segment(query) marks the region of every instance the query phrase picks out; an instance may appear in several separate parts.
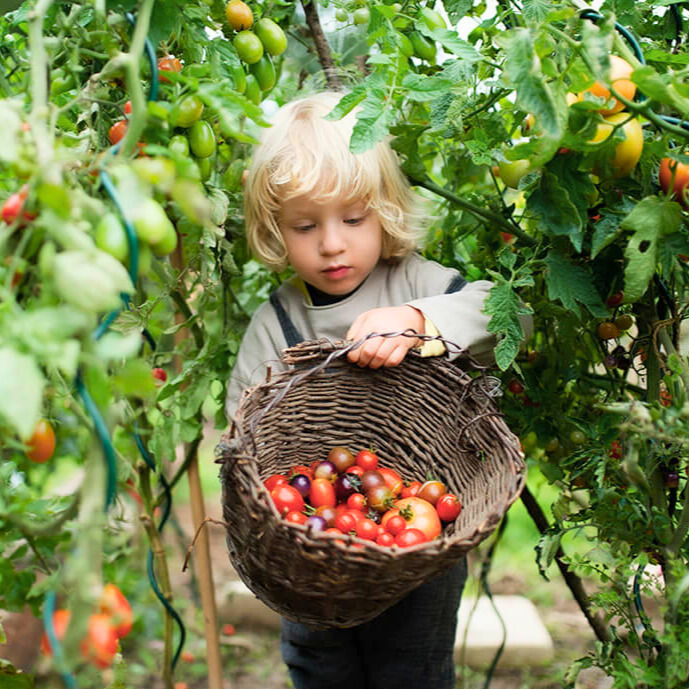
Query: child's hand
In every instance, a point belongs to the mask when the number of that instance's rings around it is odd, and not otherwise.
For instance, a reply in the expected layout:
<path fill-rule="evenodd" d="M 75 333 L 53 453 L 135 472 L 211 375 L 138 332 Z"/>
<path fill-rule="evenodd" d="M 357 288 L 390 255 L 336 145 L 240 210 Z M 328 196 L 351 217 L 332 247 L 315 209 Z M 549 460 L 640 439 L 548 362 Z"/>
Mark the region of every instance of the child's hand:
<path fill-rule="evenodd" d="M 371 333 L 382 333 L 403 331 L 411 328 L 418 333 L 423 333 L 425 321 L 423 313 L 411 306 L 406 306 L 377 308 L 365 312 L 358 316 L 347 333 L 347 340 L 357 341 Z M 384 366 L 390 367 L 400 365 L 409 350 L 418 344 L 418 339 L 410 336 L 399 336 L 392 338 L 375 337 L 368 340 L 360 347 L 348 353 L 348 360 L 363 367 L 368 366 L 375 369 Z"/>

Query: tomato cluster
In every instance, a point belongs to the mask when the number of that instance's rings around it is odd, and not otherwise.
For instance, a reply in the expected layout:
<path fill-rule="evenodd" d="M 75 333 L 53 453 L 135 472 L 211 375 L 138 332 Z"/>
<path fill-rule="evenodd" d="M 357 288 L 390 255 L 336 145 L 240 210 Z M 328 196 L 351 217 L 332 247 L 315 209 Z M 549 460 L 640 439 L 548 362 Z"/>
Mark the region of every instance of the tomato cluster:
<path fill-rule="evenodd" d="M 83 660 L 102 669 L 109 667 L 113 662 L 118 651 L 118 641 L 126 636 L 132 630 L 133 616 L 131 607 L 124 594 L 113 584 L 109 583 L 104 586 L 98 605 L 98 611 L 90 615 L 86 634 L 80 642 L 80 649 Z M 57 609 L 53 616 L 54 633 L 58 641 L 62 641 L 66 635 L 72 612 L 66 609 Z M 41 650 L 46 655 L 52 655 L 51 645 L 46 632 L 41 639 Z"/>
<path fill-rule="evenodd" d="M 456 495 L 449 493 L 446 485 L 441 480 L 405 481 L 395 470 L 381 465 L 377 454 L 370 450 L 361 450 L 355 455 L 345 447 L 333 447 L 325 460 L 317 460 L 308 465 L 294 465 L 287 474 L 273 474 L 264 480 L 264 484 L 281 516 L 289 523 L 304 525 L 314 533 L 323 533 L 337 536 L 352 535 L 380 546 L 392 546 L 407 547 L 432 540 L 440 536 L 443 523 L 453 522 L 461 512 L 462 506 Z"/>

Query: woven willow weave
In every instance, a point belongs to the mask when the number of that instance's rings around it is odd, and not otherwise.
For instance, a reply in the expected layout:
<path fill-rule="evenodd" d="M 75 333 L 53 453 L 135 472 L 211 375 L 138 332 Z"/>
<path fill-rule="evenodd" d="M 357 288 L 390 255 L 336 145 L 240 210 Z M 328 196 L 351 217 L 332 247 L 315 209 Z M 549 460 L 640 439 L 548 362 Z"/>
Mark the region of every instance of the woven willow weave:
<path fill-rule="evenodd" d="M 217 451 L 221 472 L 223 510 L 231 561 L 245 584 L 266 604 L 284 616 L 315 628 L 356 626 L 375 617 L 421 583 L 453 564 L 492 533 L 525 484 L 525 465 L 517 437 L 509 430 L 486 390 L 486 376 L 473 378 L 442 357 L 423 358 L 411 352 L 399 367 L 374 370 L 350 364 L 343 355 L 347 350 L 342 344 L 316 340 L 287 350 L 282 359 L 293 367 L 252 388 L 243 396 L 231 431 L 224 435 Z M 333 446 L 345 446 L 353 452 L 373 446 L 382 464 L 398 471 L 405 480 L 424 480 L 429 472 L 446 482 L 449 491 L 459 495 L 463 508 L 455 523 L 446 525 L 439 539 L 407 549 L 385 548 L 355 537 L 317 534 L 281 519 L 261 481 L 272 474 L 285 472 L 292 466 L 324 459 Z"/>

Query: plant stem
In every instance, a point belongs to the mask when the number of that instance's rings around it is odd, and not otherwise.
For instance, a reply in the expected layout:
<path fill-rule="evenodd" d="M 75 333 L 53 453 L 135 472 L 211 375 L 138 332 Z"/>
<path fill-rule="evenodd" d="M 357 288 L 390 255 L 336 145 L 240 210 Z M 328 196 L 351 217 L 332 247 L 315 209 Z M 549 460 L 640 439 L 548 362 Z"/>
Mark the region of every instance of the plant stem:
<path fill-rule="evenodd" d="M 343 85 L 341 80 L 338 75 L 332 55 L 320 22 L 315 0 L 300 0 L 304 11 L 306 22 L 309 27 L 315 45 L 318 58 L 326 78 L 329 89 L 340 90 Z"/>

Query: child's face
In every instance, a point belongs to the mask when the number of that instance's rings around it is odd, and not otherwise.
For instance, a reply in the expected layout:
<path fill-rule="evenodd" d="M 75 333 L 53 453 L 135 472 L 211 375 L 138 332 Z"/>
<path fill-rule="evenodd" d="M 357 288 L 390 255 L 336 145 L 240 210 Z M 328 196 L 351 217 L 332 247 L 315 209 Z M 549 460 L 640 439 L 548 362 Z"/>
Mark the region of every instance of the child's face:
<path fill-rule="evenodd" d="M 354 290 L 362 283 L 379 261 L 381 255 L 383 232 L 379 219 L 375 213 L 367 209 L 364 201 L 339 199 L 322 203 L 301 195 L 283 202 L 279 224 L 290 265 L 305 282 L 330 295 L 344 295 Z"/>

